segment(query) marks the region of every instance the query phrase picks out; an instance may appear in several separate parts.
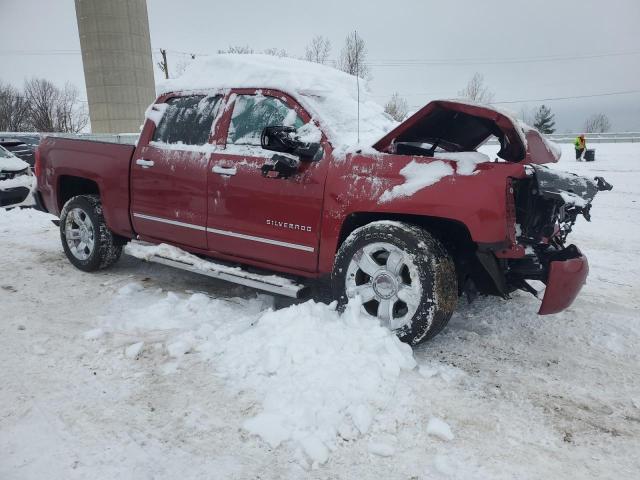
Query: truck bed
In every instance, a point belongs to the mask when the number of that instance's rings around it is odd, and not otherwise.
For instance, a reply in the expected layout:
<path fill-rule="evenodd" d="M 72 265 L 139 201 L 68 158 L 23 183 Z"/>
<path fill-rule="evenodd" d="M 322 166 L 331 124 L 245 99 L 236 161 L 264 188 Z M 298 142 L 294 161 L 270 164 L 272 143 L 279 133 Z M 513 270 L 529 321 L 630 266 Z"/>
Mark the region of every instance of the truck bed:
<path fill-rule="evenodd" d="M 59 215 L 62 208 L 67 201 L 81 191 L 85 193 L 88 184 L 100 195 L 103 203 L 105 219 L 109 227 L 114 233 L 128 237 L 133 234 L 129 214 L 129 173 L 131 160 L 136 146 L 89 140 L 51 137 L 45 137 L 40 144 L 38 157 L 40 175 L 38 188 L 45 208 L 54 215 Z"/>

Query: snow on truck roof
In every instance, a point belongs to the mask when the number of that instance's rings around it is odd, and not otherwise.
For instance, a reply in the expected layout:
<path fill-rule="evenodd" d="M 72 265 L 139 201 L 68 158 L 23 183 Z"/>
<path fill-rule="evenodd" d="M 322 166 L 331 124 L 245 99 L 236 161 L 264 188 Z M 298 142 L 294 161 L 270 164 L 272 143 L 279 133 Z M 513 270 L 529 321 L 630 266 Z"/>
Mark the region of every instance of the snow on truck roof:
<path fill-rule="evenodd" d="M 335 148 L 342 149 L 358 145 L 358 87 L 356 77 L 331 67 L 307 61 L 256 54 L 220 54 L 194 61 L 179 78 L 162 81 L 158 86 L 159 93 L 164 93 L 189 90 L 210 90 L 236 88 L 269 88 L 283 91 L 293 96 L 312 116 L 324 129 Z M 359 145 L 369 147 L 398 124 L 385 113 L 383 107 L 372 99 L 364 81 L 360 79 L 360 140 Z"/>

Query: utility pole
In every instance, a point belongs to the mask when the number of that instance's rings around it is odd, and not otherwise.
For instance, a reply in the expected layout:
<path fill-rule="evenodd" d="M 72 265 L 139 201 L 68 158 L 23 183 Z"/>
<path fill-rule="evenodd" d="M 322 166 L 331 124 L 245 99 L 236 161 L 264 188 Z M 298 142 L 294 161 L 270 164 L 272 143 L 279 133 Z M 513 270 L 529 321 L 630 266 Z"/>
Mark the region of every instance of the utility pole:
<path fill-rule="evenodd" d="M 355 56 L 356 58 L 356 71 L 357 93 L 357 139 L 358 145 L 360 142 L 360 99 L 359 76 L 359 65 L 360 61 L 359 54 L 358 38 L 357 31 L 354 31 Z"/>
<path fill-rule="evenodd" d="M 164 74 L 165 75 L 165 79 L 169 79 L 168 64 L 167 60 L 166 49 L 160 49 L 160 52 L 162 56 L 162 61 L 157 63 L 159 64 L 158 65 L 161 70 Z"/>

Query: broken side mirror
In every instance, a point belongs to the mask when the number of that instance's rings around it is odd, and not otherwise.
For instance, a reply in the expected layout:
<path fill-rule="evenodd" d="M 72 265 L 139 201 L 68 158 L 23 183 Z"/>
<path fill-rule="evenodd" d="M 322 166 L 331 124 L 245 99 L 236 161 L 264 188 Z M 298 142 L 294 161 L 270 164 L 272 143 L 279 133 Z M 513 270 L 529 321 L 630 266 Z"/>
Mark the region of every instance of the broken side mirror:
<path fill-rule="evenodd" d="M 288 126 L 268 126 L 263 129 L 261 137 L 261 145 L 263 149 L 295 155 L 304 161 L 314 161 L 319 159 L 321 151 L 321 146 L 320 142 L 305 142 L 300 140 L 296 135 L 297 131 L 294 127 Z"/>

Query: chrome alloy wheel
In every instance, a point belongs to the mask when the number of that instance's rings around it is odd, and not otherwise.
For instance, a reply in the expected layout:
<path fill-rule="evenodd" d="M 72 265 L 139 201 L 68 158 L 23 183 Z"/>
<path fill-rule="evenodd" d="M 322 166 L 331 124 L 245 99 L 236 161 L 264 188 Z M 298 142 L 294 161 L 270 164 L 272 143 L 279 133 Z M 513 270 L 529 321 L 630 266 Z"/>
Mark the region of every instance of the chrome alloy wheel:
<path fill-rule="evenodd" d="M 90 218 L 85 211 L 79 208 L 74 208 L 68 212 L 65 221 L 64 229 L 66 242 L 72 255 L 79 260 L 83 261 L 88 259 L 92 254 L 95 244 L 95 233 L 93 224 Z"/>
<path fill-rule="evenodd" d="M 382 324 L 394 331 L 410 323 L 419 306 L 422 294 L 422 288 L 417 269 L 411 256 L 399 248 L 389 243 L 383 242 L 377 242 L 366 245 L 355 253 L 350 261 L 345 280 L 345 289 L 348 298 L 360 297 L 365 311 L 370 315 L 377 317 Z"/>

